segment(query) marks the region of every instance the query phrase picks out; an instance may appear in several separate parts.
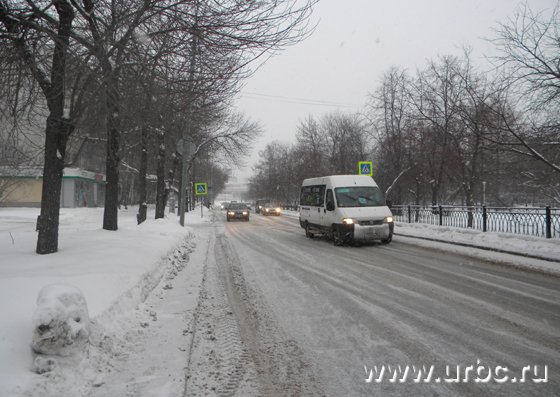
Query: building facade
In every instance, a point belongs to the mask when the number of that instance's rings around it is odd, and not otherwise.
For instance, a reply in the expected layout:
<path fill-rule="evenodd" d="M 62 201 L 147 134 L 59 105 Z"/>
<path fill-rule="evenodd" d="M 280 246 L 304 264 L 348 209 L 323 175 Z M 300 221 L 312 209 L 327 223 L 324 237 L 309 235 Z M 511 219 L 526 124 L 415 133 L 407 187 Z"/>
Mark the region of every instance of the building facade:
<path fill-rule="evenodd" d="M 41 207 L 42 185 L 42 169 L 36 168 L 21 168 L 15 169 L 0 168 L 0 207 Z M 104 174 L 96 173 L 77 168 L 65 168 L 63 174 L 61 190 L 61 208 L 93 207 L 104 206 L 105 188 L 106 179 Z"/>

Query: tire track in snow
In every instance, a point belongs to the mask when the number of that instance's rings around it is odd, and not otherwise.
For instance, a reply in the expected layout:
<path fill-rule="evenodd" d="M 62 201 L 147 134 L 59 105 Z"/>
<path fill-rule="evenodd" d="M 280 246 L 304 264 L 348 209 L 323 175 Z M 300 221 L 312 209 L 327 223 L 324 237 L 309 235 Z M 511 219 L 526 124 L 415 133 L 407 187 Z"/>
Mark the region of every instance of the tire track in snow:
<path fill-rule="evenodd" d="M 256 374 L 250 357 L 242 342 L 237 322 L 224 290 L 223 280 L 219 276 L 216 262 L 223 261 L 220 250 L 213 248 L 216 243 L 214 234 L 212 234 L 208 247 L 204 272 L 203 286 L 196 313 L 197 323 L 188 371 L 185 396 L 211 395 L 224 396 L 235 396 L 258 395 L 257 389 Z"/>
<path fill-rule="evenodd" d="M 197 323 L 187 376 L 185 396 L 215 395 L 220 396 L 265 396 L 274 395 L 297 396 L 304 395 L 308 396 L 325 395 L 320 389 L 310 363 L 297 343 L 281 330 L 264 300 L 261 293 L 252 289 L 247 285 L 238 256 L 223 233 L 223 227 L 217 226 L 215 236 L 211 238 L 207 255 L 203 285 L 198 307 L 196 311 Z"/>
<path fill-rule="evenodd" d="M 222 283 L 238 323 L 242 339 L 250 356 L 256 367 L 261 388 L 261 395 L 280 395 L 297 396 L 302 395 L 311 396 L 325 394 L 320 389 L 310 363 L 297 343 L 286 336 L 271 315 L 271 311 L 260 294 L 247 285 L 238 256 L 224 234 L 217 236 L 216 250 L 217 266 Z"/>

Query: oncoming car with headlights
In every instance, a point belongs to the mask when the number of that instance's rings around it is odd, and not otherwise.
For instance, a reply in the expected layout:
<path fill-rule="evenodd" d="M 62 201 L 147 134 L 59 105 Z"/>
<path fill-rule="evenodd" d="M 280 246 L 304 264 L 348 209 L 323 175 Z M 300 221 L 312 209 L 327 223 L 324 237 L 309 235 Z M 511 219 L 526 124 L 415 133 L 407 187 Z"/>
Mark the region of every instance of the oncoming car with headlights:
<path fill-rule="evenodd" d="M 281 215 L 281 207 L 273 204 L 267 203 L 261 209 L 261 214 L 264 215 L 273 215 L 277 216 Z"/>
<path fill-rule="evenodd" d="M 227 209 L 226 218 L 228 222 L 234 219 L 249 221 L 249 214 L 250 212 L 246 204 L 240 203 L 230 203 Z"/>
<path fill-rule="evenodd" d="M 301 188 L 300 201 L 300 226 L 305 229 L 306 236 L 310 238 L 317 234 L 322 234 L 331 237 L 335 245 L 356 242 L 365 242 L 379 240 L 385 244 L 391 242 L 394 228 L 393 216 L 387 205 L 383 194 L 375 182 L 371 177 L 363 175 L 335 175 L 308 179 L 304 180 Z"/>

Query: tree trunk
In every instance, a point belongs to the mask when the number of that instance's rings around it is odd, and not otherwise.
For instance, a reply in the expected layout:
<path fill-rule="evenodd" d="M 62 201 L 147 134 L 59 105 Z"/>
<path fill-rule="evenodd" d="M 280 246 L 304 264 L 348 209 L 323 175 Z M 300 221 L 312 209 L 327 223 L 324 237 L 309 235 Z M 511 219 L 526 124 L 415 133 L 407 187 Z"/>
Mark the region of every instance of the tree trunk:
<path fill-rule="evenodd" d="M 157 134 L 158 144 L 158 148 L 157 167 L 156 171 L 157 179 L 156 207 L 155 214 L 155 219 L 159 219 L 164 217 L 165 213 L 165 207 L 167 199 L 167 194 L 165 180 L 165 167 L 166 151 L 164 139 L 164 130 L 159 130 Z"/>
<path fill-rule="evenodd" d="M 147 214 L 147 192 L 146 188 L 147 184 L 146 177 L 147 173 L 148 153 L 148 128 L 145 121 L 142 126 L 141 135 L 141 154 L 139 172 L 138 188 L 139 198 L 139 207 L 137 217 L 137 223 L 140 224 L 146 220 Z"/>
<path fill-rule="evenodd" d="M 439 183 L 432 183 L 431 186 L 431 198 L 432 206 L 434 206 L 438 205 L 439 187 Z"/>
<path fill-rule="evenodd" d="M 113 231 L 118 230 L 118 201 L 119 197 L 118 192 L 120 155 L 119 154 L 120 142 L 120 125 L 119 104 L 118 77 L 112 72 L 105 72 L 109 75 L 106 78 L 107 110 L 108 108 L 107 121 L 107 131 L 108 135 L 107 140 L 106 175 L 107 182 L 106 186 L 105 203 L 103 223 L 103 229 Z"/>
<path fill-rule="evenodd" d="M 58 251 L 58 235 L 59 221 L 60 201 L 62 180 L 67 139 L 73 128 L 62 121 L 56 120 L 52 115 L 47 118 L 45 145 L 45 154 L 42 187 L 41 210 L 37 225 L 38 235 L 36 253 L 41 254 L 46 254 L 53 253 Z"/>
<path fill-rule="evenodd" d="M 64 117 L 64 81 L 66 74 L 66 58 L 74 16 L 73 9 L 67 1 L 54 0 L 54 4 L 59 15 L 59 24 L 53 54 L 50 86 L 44 80 L 40 81 L 49 109 L 50 113 L 47 119 L 45 143 L 45 153 L 43 174 L 41 210 L 37 225 L 38 235 L 36 253 L 41 254 L 53 253 L 58 251 L 58 237 L 60 202 L 60 197 L 65 154 L 68 138 L 74 128 Z M 30 68 L 37 68 L 36 64 L 31 64 Z M 24 54 L 24 59 L 31 60 L 28 56 Z"/>
<path fill-rule="evenodd" d="M 168 174 L 168 181 L 166 184 L 165 188 L 165 192 L 164 203 L 168 202 L 169 195 L 172 194 L 175 178 L 176 171 L 179 165 L 179 157 L 174 154 L 172 154 L 172 164 Z M 175 210 L 174 206 L 169 210 L 175 214 Z"/>

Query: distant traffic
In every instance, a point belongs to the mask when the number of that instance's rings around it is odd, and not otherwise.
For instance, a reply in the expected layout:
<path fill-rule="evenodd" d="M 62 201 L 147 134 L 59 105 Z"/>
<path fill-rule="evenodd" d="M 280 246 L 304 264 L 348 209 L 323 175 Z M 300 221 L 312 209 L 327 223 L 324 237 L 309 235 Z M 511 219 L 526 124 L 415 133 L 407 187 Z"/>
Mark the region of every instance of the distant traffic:
<path fill-rule="evenodd" d="M 394 225 L 393 214 L 387 205 L 384 195 L 372 177 L 365 175 L 334 175 L 321 177 L 305 179 L 302 184 L 300 192 L 299 213 L 299 224 L 305 231 L 305 237 L 312 238 L 319 235 L 332 240 L 335 245 L 358 244 L 377 240 L 384 244 L 389 244 L 392 240 Z M 220 208 L 226 211 L 226 221 L 239 220 L 250 221 L 250 211 L 254 209 L 255 214 L 279 216 L 282 214 L 282 205 L 266 198 L 260 198 L 252 204 L 234 201 L 221 203 Z"/>

